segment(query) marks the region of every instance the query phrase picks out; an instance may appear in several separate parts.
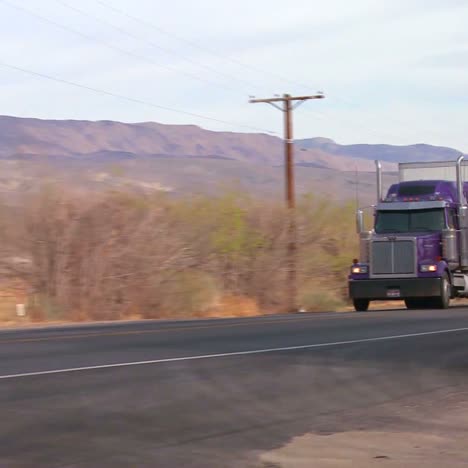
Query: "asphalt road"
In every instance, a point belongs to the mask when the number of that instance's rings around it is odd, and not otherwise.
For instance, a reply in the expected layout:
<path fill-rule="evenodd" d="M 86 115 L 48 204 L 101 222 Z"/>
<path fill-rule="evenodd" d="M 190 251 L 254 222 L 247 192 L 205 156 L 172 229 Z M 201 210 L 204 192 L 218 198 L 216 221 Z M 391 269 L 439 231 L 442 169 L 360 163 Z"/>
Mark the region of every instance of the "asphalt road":
<path fill-rule="evenodd" d="M 392 311 L 363 313 L 272 316 L 251 319 L 124 323 L 0 331 L 0 467 L 97 467 L 264 467 L 257 459 L 260 453 L 285 444 L 293 437 L 309 432 L 324 434 L 363 428 L 378 429 L 398 422 L 400 428 L 416 421 L 405 421 L 404 414 L 384 411 L 382 405 L 394 404 L 396 408 L 411 401 L 443 402 L 446 395 L 468 395 L 468 343 L 468 308 L 454 308 L 447 311 Z"/>

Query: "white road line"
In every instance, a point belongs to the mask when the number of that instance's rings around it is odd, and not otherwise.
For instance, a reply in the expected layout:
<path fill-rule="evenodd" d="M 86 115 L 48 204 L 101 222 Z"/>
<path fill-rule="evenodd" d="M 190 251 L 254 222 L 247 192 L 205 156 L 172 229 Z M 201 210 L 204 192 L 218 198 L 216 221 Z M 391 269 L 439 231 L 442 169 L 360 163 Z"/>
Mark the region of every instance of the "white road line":
<path fill-rule="evenodd" d="M 305 345 L 253 350 L 203 355 L 188 356 L 141 361 L 119 363 L 60 369 L 23 373 L 4 375 L 0 375 L 0 380 L 56 374 L 114 368 L 167 363 L 218 358 L 234 356 L 239 356 L 289 351 L 330 347 L 344 345 L 384 341 L 408 338 L 468 331 L 468 327 L 462 328 L 397 335 L 353 340 L 324 343 Z"/>

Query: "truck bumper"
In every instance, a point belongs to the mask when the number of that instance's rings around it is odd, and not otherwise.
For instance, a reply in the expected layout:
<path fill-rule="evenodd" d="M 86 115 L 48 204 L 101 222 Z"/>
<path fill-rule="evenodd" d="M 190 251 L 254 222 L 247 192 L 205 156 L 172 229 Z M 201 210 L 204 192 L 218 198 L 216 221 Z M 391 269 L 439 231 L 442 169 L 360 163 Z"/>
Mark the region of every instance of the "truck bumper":
<path fill-rule="evenodd" d="M 402 278 L 400 279 L 388 278 L 386 279 L 349 280 L 349 295 L 351 299 L 386 300 L 425 297 L 436 297 L 441 295 L 441 278 Z"/>

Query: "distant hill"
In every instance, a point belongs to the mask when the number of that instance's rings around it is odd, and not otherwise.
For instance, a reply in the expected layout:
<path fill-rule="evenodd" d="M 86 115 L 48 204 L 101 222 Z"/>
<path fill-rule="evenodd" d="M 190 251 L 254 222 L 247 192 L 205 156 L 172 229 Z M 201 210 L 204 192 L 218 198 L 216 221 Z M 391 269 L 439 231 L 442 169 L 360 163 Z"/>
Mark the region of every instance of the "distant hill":
<path fill-rule="evenodd" d="M 153 122 L 133 123 L 125 123 L 110 121 L 46 120 L 0 116 L 0 157 L 10 157 L 28 154 L 54 156 L 93 155 L 97 156 L 114 152 L 132 155 L 197 156 L 228 158 L 244 162 L 266 163 L 273 165 L 282 163 L 282 142 L 279 138 L 264 134 L 257 134 L 209 131 L 193 125 L 167 125 Z M 439 160 L 456 159 L 458 153 L 456 149 L 420 144 L 405 146 L 360 144 L 341 145 L 328 138 L 311 138 L 296 141 L 297 150 L 295 159 L 298 164 L 307 163 L 336 169 L 349 158 L 355 159 L 357 164 L 367 168 L 369 160 L 378 159 L 392 163 L 411 160 Z"/>
<path fill-rule="evenodd" d="M 452 148 L 433 146 L 426 144 L 417 144 L 405 146 L 400 146 L 380 144 L 363 144 L 341 145 L 336 143 L 332 140 L 324 138 L 312 138 L 308 139 L 299 140 L 295 143 L 302 148 L 313 150 L 319 150 L 331 155 L 373 160 L 378 159 L 392 163 L 416 161 L 434 161 L 455 160 L 460 154 L 460 152 Z"/>
<path fill-rule="evenodd" d="M 13 193 L 35 190 L 43 181 L 57 181 L 71 187 L 84 191 L 123 187 L 146 191 L 159 190 L 175 193 L 215 193 L 223 187 L 235 187 L 255 193 L 270 196 L 283 194 L 283 141 L 272 135 L 209 131 L 193 125 L 167 125 L 153 122 L 127 123 L 107 121 L 46 120 L 0 116 L 0 192 Z M 297 166 L 297 193 L 311 192 L 343 199 L 354 199 L 356 195 L 356 184 L 359 183 L 360 198 L 366 202 L 374 199 L 374 159 L 385 161 L 384 170 L 394 172 L 398 161 L 412 161 L 456 159 L 458 152 L 454 149 L 420 144 L 408 146 L 374 145 L 341 145 L 327 138 L 296 140 L 295 162 Z M 396 177 L 389 175 L 389 181 Z"/>

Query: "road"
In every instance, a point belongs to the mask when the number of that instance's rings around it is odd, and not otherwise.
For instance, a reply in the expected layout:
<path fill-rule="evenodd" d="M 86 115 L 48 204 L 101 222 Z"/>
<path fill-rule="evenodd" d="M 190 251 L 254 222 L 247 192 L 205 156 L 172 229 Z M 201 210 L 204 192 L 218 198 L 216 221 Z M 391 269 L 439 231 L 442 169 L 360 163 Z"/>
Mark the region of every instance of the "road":
<path fill-rule="evenodd" d="M 409 426 L 403 414 L 387 410 L 388 404 L 400 410 L 409 404 L 423 401 L 439 407 L 456 394 L 459 400 L 468 396 L 468 308 L 453 308 L 447 311 L 395 311 L 336 314 L 303 314 L 245 319 L 102 324 L 1 331 L 0 339 L 0 467 L 66 467 L 70 468 L 135 467 L 267 467 L 259 458 L 260 454 L 288 443 L 292 438 L 306 433 L 329 434 L 350 430 Z"/>

